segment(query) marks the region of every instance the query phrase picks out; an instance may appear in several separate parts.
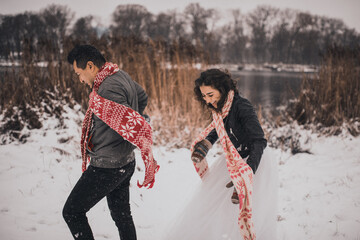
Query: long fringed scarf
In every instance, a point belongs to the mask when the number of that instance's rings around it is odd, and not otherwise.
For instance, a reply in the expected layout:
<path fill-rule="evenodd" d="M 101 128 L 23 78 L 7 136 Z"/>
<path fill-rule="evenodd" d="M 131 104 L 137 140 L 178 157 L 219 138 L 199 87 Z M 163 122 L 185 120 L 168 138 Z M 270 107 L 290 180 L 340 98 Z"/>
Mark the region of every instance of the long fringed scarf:
<path fill-rule="evenodd" d="M 81 147 L 82 157 L 82 171 L 85 171 L 90 158 L 87 154 L 86 150 L 89 132 L 92 121 L 92 114 L 94 114 L 126 140 L 139 148 L 141 152 L 141 155 L 145 165 L 145 178 L 141 185 L 138 180 L 138 185 L 140 188 L 144 186 L 151 189 L 155 181 L 155 173 L 158 171 L 159 167 L 154 159 L 151 148 L 152 144 L 152 131 L 151 127 L 139 113 L 130 108 L 104 98 L 97 94 L 99 87 L 105 78 L 119 71 L 118 65 L 107 62 L 99 71 L 95 77 L 93 89 L 89 97 L 89 106 L 85 115 L 82 127 Z"/>
<path fill-rule="evenodd" d="M 252 170 L 241 157 L 229 138 L 225 129 L 223 120 L 229 113 L 233 101 L 234 91 L 230 91 L 221 113 L 219 113 L 213 110 L 212 113 L 213 120 L 210 124 L 194 141 L 191 146 L 191 154 L 194 150 L 194 147 L 196 143 L 204 139 L 209 134 L 211 130 L 215 128 L 225 153 L 228 171 L 236 189 L 239 197 L 239 213 L 238 222 L 242 236 L 246 240 L 255 240 L 256 237 L 254 227 L 252 220 L 252 203 L 251 199 L 252 193 L 253 171 Z M 208 170 L 208 165 L 206 159 L 204 159 L 199 163 L 194 163 L 195 168 L 201 179 Z"/>

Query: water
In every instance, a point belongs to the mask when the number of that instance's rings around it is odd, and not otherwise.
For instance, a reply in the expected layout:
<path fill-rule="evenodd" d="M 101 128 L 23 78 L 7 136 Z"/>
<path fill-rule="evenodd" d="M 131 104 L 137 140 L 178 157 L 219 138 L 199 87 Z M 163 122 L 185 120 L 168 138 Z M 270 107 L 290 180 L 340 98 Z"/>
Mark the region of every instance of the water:
<path fill-rule="evenodd" d="M 233 79 L 237 80 L 238 84 L 238 88 L 241 96 L 245 97 L 252 103 L 254 107 L 258 108 L 260 106 L 264 108 L 269 108 L 274 109 L 287 103 L 291 99 L 293 99 L 297 97 L 299 93 L 302 79 L 304 75 L 303 73 L 296 73 L 274 72 L 262 72 L 240 71 L 231 72 Z"/>

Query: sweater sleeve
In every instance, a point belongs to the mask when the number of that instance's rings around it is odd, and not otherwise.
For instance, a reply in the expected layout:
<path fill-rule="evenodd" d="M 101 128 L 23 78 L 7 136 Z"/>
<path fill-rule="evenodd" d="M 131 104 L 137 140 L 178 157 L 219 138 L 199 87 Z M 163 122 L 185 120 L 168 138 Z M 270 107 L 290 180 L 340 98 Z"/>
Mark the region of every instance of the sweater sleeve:
<path fill-rule="evenodd" d="M 131 108 L 131 107 L 128 100 L 128 93 L 126 88 L 122 85 L 112 79 L 111 79 L 104 81 L 100 86 L 99 91 L 98 89 L 98 94 L 102 97 L 117 103 L 125 106 Z"/>
<path fill-rule="evenodd" d="M 125 72 L 121 71 L 119 73 L 104 80 L 99 89 L 98 92 L 99 95 L 107 99 L 115 102 L 130 108 L 138 112 L 142 115 L 145 108 L 146 108 L 148 101 L 148 96 L 144 90 L 137 82 L 133 81 L 129 75 Z"/>
<path fill-rule="evenodd" d="M 138 102 L 139 112 L 142 116 L 143 114 L 143 112 L 147 105 L 148 101 L 148 96 L 145 91 L 138 83 L 134 82 L 135 84 L 136 91 L 138 96 Z"/>

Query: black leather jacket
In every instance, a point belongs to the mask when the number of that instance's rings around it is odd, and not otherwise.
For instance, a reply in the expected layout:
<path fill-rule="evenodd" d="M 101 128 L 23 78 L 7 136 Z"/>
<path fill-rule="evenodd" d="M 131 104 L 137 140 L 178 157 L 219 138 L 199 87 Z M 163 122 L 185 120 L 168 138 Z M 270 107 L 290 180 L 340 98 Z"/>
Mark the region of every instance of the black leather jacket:
<path fill-rule="evenodd" d="M 242 158 L 248 157 L 247 163 L 252 169 L 254 173 L 255 173 L 259 165 L 263 151 L 267 145 L 267 141 L 264 137 L 264 133 L 253 107 L 247 99 L 243 98 L 236 94 L 234 97 L 232 105 L 230 111 L 228 115 L 223 121 L 228 135 L 231 141 L 240 154 Z M 215 129 L 213 129 L 206 138 L 208 140 L 213 144 L 217 141 L 218 137 Z"/>

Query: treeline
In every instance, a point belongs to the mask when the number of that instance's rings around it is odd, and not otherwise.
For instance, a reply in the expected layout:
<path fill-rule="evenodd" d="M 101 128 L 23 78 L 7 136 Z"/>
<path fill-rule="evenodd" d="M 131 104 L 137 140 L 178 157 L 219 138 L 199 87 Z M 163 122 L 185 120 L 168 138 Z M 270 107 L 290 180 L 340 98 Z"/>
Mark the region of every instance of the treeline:
<path fill-rule="evenodd" d="M 87 16 L 75 20 L 75 14 L 67 6 L 57 5 L 50 5 L 46 8 L 37 12 L 29 12 L 13 15 L 0 15 L 0 58 L 7 60 L 20 60 L 26 62 L 34 62 L 60 60 L 67 44 L 100 42 L 107 45 L 121 44 L 122 39 L 137 39 L 138 44 L 151 40 L 164 44 L 166 51 L 171 51 L 170 47 L 175 42 L 185 48 L 188 56 L 199 57 L 209 63 L 253 63 L 276 62 L 306 64 L 320 64 L 321 56 L 329 46 L 335 45 L 351 48 L 357 46 L 360 41 L 360 36 L 355 30 L 347 27 L 342 20 L 319 16 L 291 9 L 280 9 L 269 6 L 260 6 L 244 16 L 239 9 L 234 9 L 230 13 L 232 20 L 220 27 L 216 24 L 222 18 L 218 10 L 205 8 L 196 3 L 190 3 L 182 13 L 172 9 L 165 13 L 152 14 L 142 5 L 118 5 L 112 14 L 112 21 L 109 26 L 102 26 L 98 24 L 95 16 Z"/>

